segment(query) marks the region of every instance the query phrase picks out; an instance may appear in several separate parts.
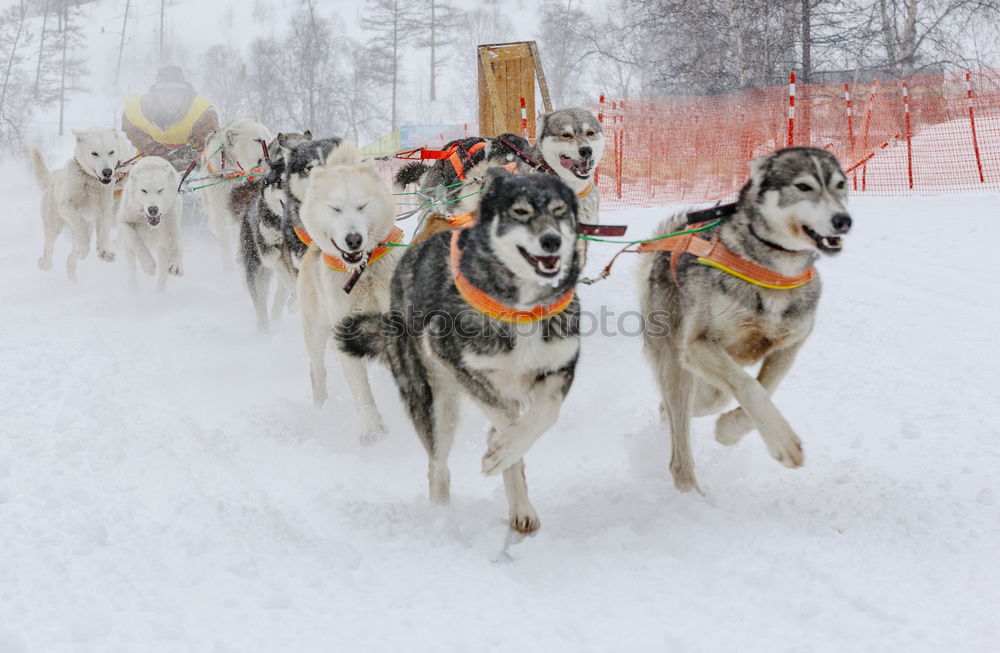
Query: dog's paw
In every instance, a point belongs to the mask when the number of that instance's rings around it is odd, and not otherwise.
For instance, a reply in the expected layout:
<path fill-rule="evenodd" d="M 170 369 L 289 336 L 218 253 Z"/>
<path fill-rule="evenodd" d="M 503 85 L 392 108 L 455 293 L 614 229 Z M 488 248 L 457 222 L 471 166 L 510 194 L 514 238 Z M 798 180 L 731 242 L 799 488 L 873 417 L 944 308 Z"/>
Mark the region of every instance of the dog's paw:
<path fill-rule="evenodd" d="M 673 478 L 675 487 L 678 491 L 687 493 L 693 491 L 703 494 L 698 484 L 693 470 L 688 468 L 673 464 L 673 461 L 670 466 L 670 470 Z"/>
<path fill-rule="evenodd" d="M 523 457 L 523 452 L 514 449 L 511 442 L 508 441 L 498 445 L 491 446 L 482 460 L 482 470 L 485 475 L 490 476 L 495 475 L 502 472 Z"/>
<path fill-rule="evenodd" d="M 98 253 L 99 258 L 107 262 L 113 262 L 115 259 L 115 252 L 108 250 L 99 250 Z"/>
<path fill-rule="evenodd" d="M 787 467 L 792 468 L 796 468 L 801 467 L 804 463 L 804 454 L 801 441 L 796 434 L 788 428 L 782 437 L 777 438 L 765 439 L 769 453 L 777 460 Z"/>
<path fill-rule="evenodd" d="M 150 276 L 154 275 L 156 271 L 156 263 L 151 259 L 148 262 L 144 260 L 141 264 L 144 273 Z"/>
<path fill-rule="evenodd" d="M 38 265 L 39 269 L 43 271 L 47 271 L 51 269 L 53 264 L 51 260 L 47 260 L 44 256 L 38 260 Z"/>
<path fill-rule="evenodd" d="M 385 437 L 387 433 L 387 430 L 383 423 L 378 423 L 378 424 L 365 428 L 360 435 L 360 443 L 365 446 L 369 446 L 377 442 Z"/>
<path fill-rule="evenodd" d="M 183 270 L 180 264 L 171 264 L 168 268 L 168 274 L 179 277 L 183 275 Z"/>
<path fill-rule="evenodd" d="M 717 419 L 715 427 L 715 439 L 720 443 L 727 446 L 731 446 L 736 444 L 747 434 L 752 430 L 754 426 L 752 421 L 742 408 L 738 407 L 723 414 Z"/>
<path fill-rule="evenodd" d="M 526 508 L 522 507 L 518 511 L 510 513 L 509 520 L 510 529 L 523 534 L 531 534 L 539 530 L 540 526 L 540 520 L 537 514 L 531 506 Z"/>

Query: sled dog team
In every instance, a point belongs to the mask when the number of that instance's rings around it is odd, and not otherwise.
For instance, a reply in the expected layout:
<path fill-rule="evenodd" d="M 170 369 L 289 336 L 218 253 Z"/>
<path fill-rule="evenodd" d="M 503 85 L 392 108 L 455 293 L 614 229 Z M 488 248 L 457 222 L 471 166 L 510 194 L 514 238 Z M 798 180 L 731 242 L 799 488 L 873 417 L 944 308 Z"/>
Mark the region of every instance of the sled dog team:
<path fill-rule="evenodd" d="M 592 178 L 605 146 L 601 125 L 588 110 L 570 108 L 542 116 L 535 145 L 516 135 L 455 140 L 433 164 L 413 163 L 397 172 L 396 190 L 414 186 L 429 205 L 416 211 L 417 235 L 405 248 L 392 194 L 369 159 L 363 162 L 354 144 L 310 134 L 272 134 L 255 120 L 236 120 L 212 135 L 198 170 L 199 177 L 223 180 L 200 191 L 202 204 L 229 260 L 229 229 L 238 233 L 239 258 L 261 332 L 287 305 L 300 307 L 314 403 L 327 399 L 326 352 L 333 344 L 361 423 L 361 441 L 373 442 L 386 430 L 369 382 L 365 357 L 387 364 L 427 455 L 430 501 L 447 504 L 450 494 L 449 454 L 457 427 L 460 396 L 469 396 L 491 422 L 482 472 L 504 477 L 511 528 L 526 534 L 541 524 L 528 496 L 524 458 L 534 442 L 555 423 L 573 380 L 580 349 L 578 280 L 587 250 L 578 225 L 598 224 L 600 196 Z M 733 397 L 738 405 L 717 417 L 716 440 L 730 446 L 756 428 L 772 456 L 789 468 L 803 465 L 802 442 L 770 399 L 812 329 L 821 285 L 813 265 L 821 255 L 837 253 L 850 226 L 845 175 L 831 153 L 812 148 L 788 148 L 754 159 L 737 201 L 714 209 L 674 215 L 640 246 L 642 314 L 662 317 L 645 325 L 645 349 L 662 392 L 662 410 L 671 430 L 670 470 L 678 490 L 698 489 L 689 440 L 690 417 L 721 413 Z M 179 173 L 165 160 L 146 156 L 121 172 L 125 157 L 114 129 L 77 131 L 74 157 L 61 169 L 49 172 L 35 150 L 32 168 L 41 187 L 45 245 L 39 267 L 50 269 L 56 236 L 67 227 L 73 239 L 66 270 L 72 280 L 95 232 L 98 256 L 112 262 L 111 229 L 116 223 L 134 284 L 136 261 L 147 275 L 158 271 L 161 290 L 168 275 L 181 276 Z M 115 210 L 114 187 L 123 190 Z M 744 369 L 759 362 L 755 377 Z"/>

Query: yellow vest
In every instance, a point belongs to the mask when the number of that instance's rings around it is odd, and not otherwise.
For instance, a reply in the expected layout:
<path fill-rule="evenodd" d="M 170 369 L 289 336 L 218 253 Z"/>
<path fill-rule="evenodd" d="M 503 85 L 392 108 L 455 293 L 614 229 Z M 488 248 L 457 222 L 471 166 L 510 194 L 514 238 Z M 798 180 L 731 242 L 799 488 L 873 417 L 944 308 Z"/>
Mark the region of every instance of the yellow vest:
<path fill-rule="evenodd" d="M 166 128 L 162 129 L 150 121 L 144 114 L 141 107 L 141 94 L 135 94 L 127 100 L 125 110 L 125 117 L 134 125 L 150 136 L 153 140 L 166 146 L 177 147 L 188 143 L 195 125 L 204 112 L 212 107 L 211 103 L 199 95 L 194 98 L 186 114 L 175 123 Z"/>

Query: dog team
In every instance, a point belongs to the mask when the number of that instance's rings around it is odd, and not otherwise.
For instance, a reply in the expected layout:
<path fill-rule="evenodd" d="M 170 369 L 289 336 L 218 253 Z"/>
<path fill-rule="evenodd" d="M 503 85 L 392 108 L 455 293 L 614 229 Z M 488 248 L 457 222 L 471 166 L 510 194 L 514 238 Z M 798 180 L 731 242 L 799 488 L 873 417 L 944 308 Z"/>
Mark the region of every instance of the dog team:
<path fill-rule="evenodd" d="M 585 226 L 599 224 L 600 195 L 593 176 L 605 148 L 601 123 L 586 109 L 564 109 L 541 116 L 535 144 L 513 134 L 453 141 L 433 164 L 413 163 L 398 171 L 394 188 L 383 181 L 373 160 L 363 160 L 353 143 L 301 133 L 276 135 L 251 118 L 236 120 L 210 135 L 195 174 L 214 182 L 198 192 L 211 227 L 231 261 L 230 231 L 238 233 L 239 257 L 260 332 L 286 307 L 299 306 L 314 402 L 320 406 L 327 397 L 326 352 L 334 347 L 360 420 L 362 442 L 376 441 L 386 430 L 369 382 L 366 357 L 387 364 L 427 456 L 430 501 L 444 505 L 450 498 L 449 452 L 457 429 L 460 397 L 469 396 L 491 423 L 481 470 L 504 478 L 511 528 L 524 534 L 536 531 L 541 523 L 528 495 L 524 458 L 534 442 L 555 423 L 573 381 L 580 348 L 578 282 L 586 253 Z M 751 160 L 749 178 L 734 203 L 669 217 L 653 237 L 639 243 L 641 304 L 645 320 L 645 350 L 659 384 L 672 442 L 670 469 L 678 490 L 698 489 L 689 439 L 691 417 L 721 413 L 733 397 L 738 405 L 717 417 L 716 440 L 730 446 L 756 428 L 771 455 L 789 468 L 803 465 L 801 440 L 770 399 L 813 327 L 821 283 L 813 265 L 821 255 L 837 253 L 850 226 L 845 175 L 831 153 L 814 148 L 788 148 Z M 116 226 L 134 285 L 136 263 L 163 288 L 168 275 L 182 276 L 180 172 L 157 155 L 130 161 L 115 129 L 77 131 L 74 156 L 59 170 L 49 171 L 35 149 L 32 166 L 43 192 L 41 209 L 45 241 L 40 268 L 51 269 L 55 239 L 66 228 L 73 238 L 66 271 L 75 280 L 78 261 L 87 257 L 94 234 L 99 258 L 114 261 L 110 234 Z M 419 222 L 413 242 L 404 244 L 393 195 L 409 189 L 426 204 L 413 213 Z M 744 368 L 760 363 L 756 377 Z"/>

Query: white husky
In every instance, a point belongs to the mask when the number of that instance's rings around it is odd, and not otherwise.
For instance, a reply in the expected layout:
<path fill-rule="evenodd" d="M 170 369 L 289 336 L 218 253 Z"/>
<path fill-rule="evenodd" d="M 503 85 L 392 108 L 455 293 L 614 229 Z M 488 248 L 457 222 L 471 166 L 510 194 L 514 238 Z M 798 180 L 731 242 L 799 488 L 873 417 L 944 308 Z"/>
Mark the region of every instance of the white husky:
<path fill-rule="evenodd" d="M 118 214 L 118 226 L 124 244 L 131 286 L 136 287 L 136 258 L 147 275 L 153 275 L 159 263 L 158 289 L 162 291 L 165 287 L 167 274 L 178 276 L 183 274 L 181 257 L 180 226 L 182 207 L 178 192 L 179 175 L 175 168 L 165 159 L 152 156 L 139 160 L 131 170 L 126 180 Z"/>
<path fill-rule="evenodd" d="M 398 248 L 379 246 L 391 238 L 398 239 L 402 235 L 394 225 L 395 205 L 388 186 L 382 181 L 372 161 L 361 163 L 354 143 L 344 143 L 330 153 L 325 162 L 312 170 L 299 216 L 312 242 L 303 259 L 298 279 L 298 295 L 301 306 L 304 337 L 310 360 L 310 371 L 314 403 L 321 406 L 327 397 L 325 355 L 332 329 L 345 317 L 355 312 L 383 312 L 389 309 L 391 277 L 401 253 Z M 385 434 L 385 426 L 373 399 L 365 361 L 338 352 L 343 370 L 362 421 L 361 442 L 373 442 Z M 357 281 L 352 288 L 344 287 L 351 280 Z"/>
<path fill-rule="evenodd" d="M 32 166 L 37 182 L 43 191 L 41 209 L 45 239 L 43 254 L 37 263 L 42 270 L 51 269 L 55 241 L 64 228 L 69 228 L 73 238 L 73 248 L 67 260 L 67 272 L 69 279 L 76 280 L 77 262 L 89 254 L 92 233 L 96 232 L 96 247 L 99 257 L 106 261 L 114 261 L 114 253 L 109 246 L 109 237 L 113 221 L 112 209 L 114 172 L 121 159 L 119 134 L 114 128 L 93 128 L 82 131 L 73 131 L 76 140 L 74 155 L 61 169 L 49 171 L 39 151 L 32 147 Z"/>
<path fill-rule="evenodd" d="M 211 230 L 221 242 L 223 249 L 224 264 L 228 266 L 233 262 L 229 233 L 229 229 L 239 224 L 246 206 L 233 206 L 232 200 L 239 194 L 233 192 L 251 180 L 241 174 L 260 169 L 264 164 L 264 144 L 272 141 L 273 137 L 267 128 L 257 121 L 249 118 L 241 118 L 230 123 L 213 134 L 208 140 L 202 156 L 201 175 L 227 181 L 206 187 L 199 191 Z"/>

